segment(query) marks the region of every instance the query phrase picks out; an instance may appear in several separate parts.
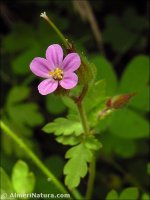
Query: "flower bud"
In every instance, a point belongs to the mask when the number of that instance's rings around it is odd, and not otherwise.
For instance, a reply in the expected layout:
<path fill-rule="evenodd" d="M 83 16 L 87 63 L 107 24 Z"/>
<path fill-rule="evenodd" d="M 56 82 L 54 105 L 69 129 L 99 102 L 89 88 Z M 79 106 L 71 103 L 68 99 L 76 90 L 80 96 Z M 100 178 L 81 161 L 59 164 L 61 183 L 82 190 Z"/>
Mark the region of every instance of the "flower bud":
<path fill-rule="evenodd" d="M 131 94 L 127 94 L 119 95 L 109 98 L 107 102 L 106 103 L 107 108 L 112 109 L 117 109 L 121 108 L 126 105 L 129 101 L 135 94 L 136 93 L 129 93 Z"/>

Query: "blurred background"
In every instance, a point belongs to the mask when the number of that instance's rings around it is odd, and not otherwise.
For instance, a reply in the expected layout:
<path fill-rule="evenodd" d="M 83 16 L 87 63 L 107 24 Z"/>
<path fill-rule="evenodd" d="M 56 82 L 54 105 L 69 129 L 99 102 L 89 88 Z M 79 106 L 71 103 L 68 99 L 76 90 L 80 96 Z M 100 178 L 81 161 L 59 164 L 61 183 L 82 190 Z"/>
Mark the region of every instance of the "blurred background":
<path fill-rule="evenodd" d="M 1 83 L 1 112 L 2 118 L 14 132 L 18 134 L 22 139 L 42 160 L 54 173 L 61 180 L 63 180 L 63 167 L 65 162 L 64 155 L 69 146 L 63 146 L 57 143 L 53 135 L 48 135 L 41 130 L 43 126 L 57 117 L 66 116 L 68 108 L 65 102 L 55 95 L 42 96 L 38 93 L 37 86 L 40 80 L 32 74 L 29 68 L 29 64 L 34 57 L 44 57 L 46 48 L 51 44 L 56 43 L 62 44 L 59 38 L 54 31 L 40 16 L 41 12 L 46 11 L 47 14 L 68 39 L 74 44 L 78 52 L 87 56 L 89 60 L 95 64 L 97 68 L 97 80 L 106 79 L 106 92 L 107 96 L 112 96 L 118 94 L 132 92 L 137 92 L 137 94 L 126 108 L 118 111 L 111 117 L 109 117 L 97 126 L 97 132 L 101 132 L 99 138 L 104 147 L 97 153 L 97 170 L 94 194 L 94 199 L 104 199 L 106 195 L 112 188 L 120 191 L 126 187 L 131 186 L 136 186 L 143 191 L 148 191 L 149 183 L 147 168 L 149 148 L 149 143 L 148 139 L 149 131 L 148 119 L 149 105 L 149 64 L 148 55 L 149 51 L 148 40 L 148 11 L 149 7 L 148 1 L 110 1 L 106 0 L 98 1 L 65 0 L 63 1 L 53 0 L 21 1 L 9 1 L 5 0 L 0 2 L 1 14 L 0 18 L 1 24 L 1 71 L 0 75 Z M 9 176 L 15 163 L 20 158 L 26 161 L 36 176 L 36 183 L 34 192 L 53 193 L 56 189 L 43 175 L 34 165 L 24 152 L 8 137 L 3 133 L 1 133 L 1 164 Z M 85 178 L 79 187 L 80 192 L 85 194 L 85 189 L 87 185 L 87 178 Z"/>

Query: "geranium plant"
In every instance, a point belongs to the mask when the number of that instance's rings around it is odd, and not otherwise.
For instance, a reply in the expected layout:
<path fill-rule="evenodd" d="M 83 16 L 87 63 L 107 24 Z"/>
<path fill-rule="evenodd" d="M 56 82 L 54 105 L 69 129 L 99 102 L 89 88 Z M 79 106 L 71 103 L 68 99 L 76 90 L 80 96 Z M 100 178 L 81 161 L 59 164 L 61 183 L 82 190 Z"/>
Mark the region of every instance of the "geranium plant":
<path fill-rule="evenodd" d="M 28 155 L 32 160 L 41 170 L 54 184 L 63 194 L 68 192 L 72 194 L 72 198 L 79 199 L 92 199 L 92 197 L 94 186 L 94 182 L 96 174 L 96 156 L 103 146 L 99 132 L 97 132 L 97 125 L 103 120 L 112 115 L 112 113 L 126 105 L 132 97 L 136 95 L 135 90 L 131 93 L 119 94 L 115 96 L 110 96 L 105 93 L 105 80 L 96 80 L 96 73 L 97 73 L 95 65 L 88 60 L 86 56 L 77 52 L 75 45 L 68 40 L 48 17 L 45 12 L 40 15 L 50 24 L 63 43 L 55 44 L 47 44 L 47 48 L 45 58 L 41 57 L 35 57 L 29 64 L 30 69 L 34 75 L 44 79 L 38 86 L 38 91 L 42 96 L 39 98 L 44 98 L 48 95 L 52 95 L 52 93 L 62 100 L 68 108 L 68 112 L 66 117 L 59 117 L 50 122 L 47 121 L 46 125 L 42 129 L 43 133 L 54 134 L 56 141 L 62 145 L 66 145 L 70 146 L 65 155 L 66 161 L 63 171 L 64 177 L 64 184 L 59 181 L 53 174 L 21 139 L 10 130 L 4 122 L 1 122 L 1 126 L 4 132 L 12 138 Z M 12 176 L 15 190 L 19 192 L 19 187 L 14 180 L 18 179 L 17 169 L 23 166 L 25 173 L 24 181 L 27 186 L 30 181 L 33 186 L 26 191 L 32 192 L 35 183 L 34 174 L 29 173 L 28 166 L 23 161 L 19 161 L 14 168 L 14 172 Z M 77 189 L 84 177 L 87 181 L 86 193 L 82 196 Z M 136 199 L 138 192 L 136 188 L 128 188 L 126 192 L 122 192 L 119 196 L 127 195 L 130 191 Z M 120 198 L 116 191 L 111 191 L 107 196 L 108 200 L 113 198 L 118 199 Z M 6 176 L 5 172 L 1 170 L 3 175 Z M 34 88 L 36 91 L 36 84 Z M 11 189 L 13 191 L 12 186 Z"/>

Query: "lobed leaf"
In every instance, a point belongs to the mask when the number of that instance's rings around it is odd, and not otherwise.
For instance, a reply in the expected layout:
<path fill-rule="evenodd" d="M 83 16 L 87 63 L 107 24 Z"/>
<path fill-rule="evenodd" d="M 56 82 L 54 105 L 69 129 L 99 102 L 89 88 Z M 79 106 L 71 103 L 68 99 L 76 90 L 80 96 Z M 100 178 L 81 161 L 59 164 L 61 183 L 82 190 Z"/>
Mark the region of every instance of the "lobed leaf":
<path fill-rule="evenodd" d="M 33 173 L 31 172 L 29 172 L 29 170 L 28 165 L 23 161 L 21 160 L 17 162 L 13 168 L 12 175 L 12 183 L 14 188 L 17 193 L 22 194 L 31 193 L 33 191 L 35 183 L 35 177 Z"/>
<path fill-rule="evenodd" d="M 99 150 L 97 149 L 102 148 L 102 144 L 98 141 L 99 140 L 94 137 L 94 136 L 90 136 L 86 138 L 84 142 L 84 144 L 88 149 L 95 150 Z"/>
<path fill-rule="evenodd" d="M 62 135 L 69 136 L 67 135 L 75 134 L 77 136 L 81 135 L 84 131 L 83 130 L 82 123 L 81 125 L 80 121 L 76 121 L 72 119 L 66 118 L 58 118 L 56 119 L 52 122 L 51 122 L 44 126 L 43 131 L 47 133 L 53 133 L 57 136 Z"/>
<path fill-rule="evenodd" d="M 72 189 L 78 186 L 80 182 L 80 179 L 84 177 L 87 173 L 88 169 L 87 164 L 87 162 L 90 162 L 92 158 L 92 154 L 90 150 L 82 143 L 76 146 L 75 146 L 68 150 L 65 157 L 70 159 L 66 164 L 64 168 L 64 174 L 66 175 L 65 180 L 65 184 L 69 187 L 67 188 Z"/>
<path fill-rule="evenodd" d="M 33 127 L 42 123 L 43 122 L 43 118 L 41 114 L 38 111 L 38 106 L 34 103 L 22 103 L 24 104 L 13 105 L 15 106 L 10 106 L 8 111 L 9 115 L 13 121 L 18 123 L 21 124 L 25 124 L 31 126 L 29 127 Z M 15 112 L 15 116 L 14 114 Z"/>
<path fill-rule="evenodd" d="M 24 86 L 14 86 L 8 93 L 5 106 L 5 110 L 6 112 L 4 116 L 3 114 L 3 119 L 11 128 L 14 132 L 26 142 L 31 149 L 33 149 L 36 145 L 31 138 L 32 136 L 32 132 L 31 127 L 33 127 L 39 125 L 43 122 L 44 118 L 38 110 L 38 105 L 34 103 L 28 103 L 27 101 L 29 97 L 30 90 L 28 87 Z M 18 145 L 16 145 L 14 141 L 13 143 L 8 136 L 7 138 L 6 134 L 2 135 L 2 145 L 4 150 L 6 154 L 10 155 L 14 152 L 18 157 L 23 156 L 28 156 L 22 150 L 18 151 Z"/>
<path fill-rule="evenodd" d="M 62 136 L 58 136 L 56 139 L 56 140 L 58 143 L 62 143 L 64 145 L 76 145 L 81 142 L 81 139 L 83 139 L 79 136 L 75 136 L 71 135 L 67 136 L 61 135 Z"/>

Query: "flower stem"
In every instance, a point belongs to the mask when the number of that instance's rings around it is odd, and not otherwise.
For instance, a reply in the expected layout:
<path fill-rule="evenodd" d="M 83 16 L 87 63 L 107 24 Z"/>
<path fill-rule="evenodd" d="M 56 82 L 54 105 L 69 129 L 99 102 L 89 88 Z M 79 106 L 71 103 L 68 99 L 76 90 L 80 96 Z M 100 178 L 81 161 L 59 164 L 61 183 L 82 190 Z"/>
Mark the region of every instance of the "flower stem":
<path fill-rule="evenodd" d="M 2 130 L 3 131 L 15 141 L 20 147 L 21 148 L 25 151 L 32 160 L 46 176 L 51 179 L 51 180 L 62 193 L 66 193 L 67 194 L 68 192 L 61 182 L 56 178 L 53 174 L 40 160 L 29 148 L 13 131 L 8 127 L 7 126 L 3 121 L 0 121 L 0 125 Z M 80 195 L 77 191 L 76 191 L 74 191 L 76 190 L 72 191 L 73 195 L 77 200 Z"/>
<path fill-rule="evenodd" d="M 63 42 L 66 48 L 70 48 L 70 46 L 67 40 L 61 32 L 52 21 L 46 14 L 46 13 L 42 14 L 41 13 L 41 17 L 43 17 L 49 24 L 54 30 L 56 32 Z"/>
<path fill-rule="evenodd" d="M 95 160 L 95 156 L 93 155 L 92 161 L 91 161 L 89 169 L 89 176 L 87 190 L 85 199 L 90 200 L 92 196 L 94 184 L 95 176 L 95 164 L 96 166 Z M 81 121 L 84 129 L 85 137 L 89 135 L 90 134 L 89 129 L 89 127 L 86 114 L 84 109 L 82 101 L 77 102 L 79 101 L 75 102 L 77 103 L 78 110 L 80 115 Z"/>
<path fill-rule="evenodd" d="M 86 137 L 87 136 L 89 135 L 89 127 L 86 114 L 84 109 L 82 101 L 80 102 L 78 102 L 77 105 L 80 116 L 80 117 L 84 131 Z"/>
<path fill-rule="evenodd" d="M 95 160 L 95 156 L 93 154 L 93 158 L 90 164 L 89 173 L 88 186 L 87 185 L 86 199 L 89 200 L 91 199 L 93 191 L 95 176 L 95 162 L 96 164 Z"/>

